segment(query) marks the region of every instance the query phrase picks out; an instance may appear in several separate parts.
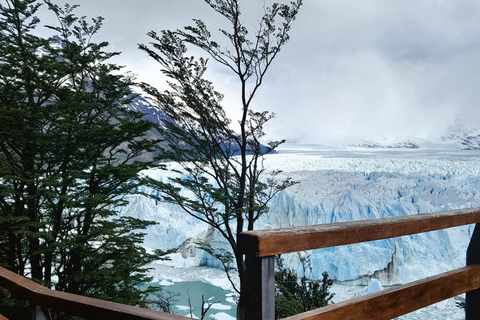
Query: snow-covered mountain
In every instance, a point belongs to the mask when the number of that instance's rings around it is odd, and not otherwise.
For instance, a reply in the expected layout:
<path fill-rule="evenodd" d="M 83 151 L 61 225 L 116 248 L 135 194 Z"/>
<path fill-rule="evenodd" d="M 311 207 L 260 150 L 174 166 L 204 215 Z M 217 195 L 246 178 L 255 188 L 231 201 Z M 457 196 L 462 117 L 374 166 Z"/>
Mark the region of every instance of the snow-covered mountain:
<path fill-rule="evenodd" d="M 151 104 L 146 98 L 139 94 L 134 94 L 132 102 L 127 106 L 130 109 L 144 114 L 143 119 L 159 124 L 161 124 L 165 121 L 174 121 L 165 114 L 165 113 L 156 107 Z"/>
<path fill-rule="evenodd" d="M 352 143 L 348 145 L 349 147 L 368 148 L 372 148 L 401 149 L 416 149 L 420 148 L 419 144 L 415 142 L 408 140 L 397 142 L 389 142 L 383 143 L 375 141 L 363 140 L 361 141 L 356 143 Z"/>
<path fill-rule="evenodd" d="M 442 140 L 447 141 L 452 141 L 456 143 L 460 149 L 465 150 L 480 150 L 480 131 L 457 123 L 449 127 L 446 134 L 442 136 Z"/>
<path fill-rule="evenodd" d="M 406 215 L 480 206 L 480 151 L 463 151 L 455 149 L 378 149 L 360 148 L 336 150 L 325 150 L 316 146 L 286 145 L 279 149 L 277 153 L 267 156 L 265 163 L 270 170 L 283 169 L 285 175 L 300 183 L 279 194 L 270 204 L 270 210 L 256 225 L 257 229 L 326 223 Z M 465 252 L 472 230 L 472 225 L 440 231 L 366 243 L 311 251 L 310 255 L 314 274 L 319 275 L 324 271 L 339 281 L 367 283 L 371 276 L 379 279 L 382 284 L 396 284 L 410 281 L 462 266 L 465 262 Z M 227 247 L 220 236 L 195 219 L 186 215 L 176 206 L 159 202 L 137 195 L 132 195 L 127 206 L 119 213 L 157 221 L 157 225 L 150 227 L 145 243 L 147 247 L 164 249 L 180 248 L 172 257 L 171 265 L 179 267 L 203 265 L 218 267 L 218 263 L 207 254 L 195 248 L 194 241 L 207 240 L 217 246 Z M 167 179 L 167 172 L 153 170 L 145 173 L 157 179 Z M 298 254 L 285 255 L 292 266 L 299 268 Z M 153 190 L 142 190 L 148 192 L 157 192 Z"/>

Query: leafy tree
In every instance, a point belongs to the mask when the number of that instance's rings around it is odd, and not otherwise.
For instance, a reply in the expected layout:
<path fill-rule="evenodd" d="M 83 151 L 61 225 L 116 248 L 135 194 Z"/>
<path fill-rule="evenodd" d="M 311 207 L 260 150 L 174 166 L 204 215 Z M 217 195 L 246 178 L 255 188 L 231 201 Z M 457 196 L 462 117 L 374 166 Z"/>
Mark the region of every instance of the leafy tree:
<path fill-rule="evenodd" d="M 239 252 L 237 236 L 244 230 L 254 230 L 254 224 L 268 209 L 267 204 L 277 193 L 293 184 L 290 178 L 279 182 L 278 171 L 267 173 L 263 165 L 263 156 L 274 151 L 283 141 L 273 141 L 265 145 L 261 145 L 264 125 L 273 118 L 273 114 L 253 110 L 253 100 L 265 78 L 266 73 L 282 48 L 289 39 L 289 31 L 302 3 L 298 0 L 289 5 L 276 3 L 266 8 L 252 36 L 242 22 L 239 0 L 206 0 L 207 4 L 217 13 L 227 20 L 231 30 L 219 30 L 226 40 L 225 46 L 213 38 L 204 21 L 194 19 L 195 25 L 176 31 L 165 30 L 158 33 L 153 31 L 148 34 L 152 39 L 151 45 L 140 45 L 140 49 L 146 52 L 161 65 L 162 71 L 169 79 L 170 90 L 160 91 L 146 83 L 142 86 L 158 105 L 173 121 L 164 123 L 160 130 L 168 145 L 164 153 L 164 158 L 182 164 L 181 177 L 173 178 L 168 182 L 150 180 L 150 184 L 163 192 L 163 200 L 178 204 L 185 212 L 209 225 L 223 236 L 230 246 L 234 256 L 223 251 L 214 254 L 229 271 L 233 257 L 240 279 L 240 288 L 235 289 L 240 293 L 239 318 L 244 318 L 242 312 L 245 299 L 245 257 Z M 232 123 L 221 104 L 223 96 L 214 89 L 213 83 L 205 78 L 208 59 L 186 56 L 188 46 L 198 47 L 217 63 L 225 67 L 237 77 L 239 98 L 242 106 L 242 116 L 237 126 Z M 201 244 L 209 253 L 216 251 L 207 244 Z"/>
<path fill-rule="evenodd" d="M 102 26 L 103 18 L 94 18 L 90 24 L 85 17 L 77 17 L 74 13 L 76 6 L 66 5 L 62 8 L 48 1 L 41 3 L 35 0 L 5 0 L 0 9 L 0 264 L 21 275 L 27 275 L 44 284 L 60 290 L 130 304 L 142 304 L 145 293 L 136 288 L 137 283 L 147 280 L 144 265 L 160 254 L 149 254 L 140 246 L 144 233 L 138 232 L 151 223 L 127 217 L 118 217 L 115 208 L 125 204 L 124 196 L 133 193 L 141 180 L 137 173 L 153 164 L 136 160 L 144 153 L 151 151 L 158 141 L 150 141 L 144 138 L 145 133 L 155 127 L 152 123 L 142 120 L 142 114 L 124 108 L 134 97 L 130 88 L 134 79 L 120 74 L 120 67 L 107 61 L 117 53 L 105 52 L 108 43 L 93 43 L 92 38 Z M 41 22 L 34 16 L 42 5 L 51 10 L 58 20 L 58 26 L 49 26 L 57 35 L 53 38 L 43 38 L 35 35 L 34 29 Z"/>
<path fill-rule="evenodd" d="M 285 267 L 281 258 L 277 255 L 276 260 L 276 265 L 277 269 L 275 273 L 276 290 L 275 303 L 275 315 L 276 319 L 280 319 L 300 313 L 308 311 L 328 305 L 334 296 L 329 290 L 334 281 L 329 277 L 327 272 L 322 273 L 322 279 L 310 279 L 307 275 L 307 270 L 310 270 L 311 275 L 310 260 L 306 257 L 301 257 L 300 261 L 303 268 L 301 278 L 291 269 Z"/>

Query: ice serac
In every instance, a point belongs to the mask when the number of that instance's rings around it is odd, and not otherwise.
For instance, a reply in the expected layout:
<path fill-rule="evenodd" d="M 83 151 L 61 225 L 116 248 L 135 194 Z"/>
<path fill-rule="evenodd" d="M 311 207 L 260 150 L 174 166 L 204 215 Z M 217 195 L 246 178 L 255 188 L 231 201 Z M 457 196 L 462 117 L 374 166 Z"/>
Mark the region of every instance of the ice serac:
<path fill-rule="evenodd" d="M 476 151 L 462 151 L 448 152 L 416 150 L 382 151 L 329 151 L 288 149 L 267 157 L 265 164 L 272 169 L 283 169 L 285 175 L 300 183 L 281 193 L 270 202 L 270 210 L 256 225 L 256 229 L 307 225 L 389 217 L 480 206 L 480 153 Z M 465 252 L 473 226 L 465 226 L 444 230 L 371 242 L 310 251 L 312 274 L 319 277 L 326 270 L 331 277 L 340 281 L 353 281 L 368 284 L 371 278 L 377 279 L 384 285 L 408 282 L 465 265 Z M 158 224 L 149 228 L 145 243 L 147 247 L 164 249 L 179 248 L 178 253 L 172 256 L 171 264 L 175 266 L 207 265 L 217 267 L 219 263 L 195 247 L 196 241 L 208 241 L 219 247 L 227 247 L 220 236 L 192 217 L 187 216 L 176 206 L 157 202 L 140 196 L 132 196 L 129 205 L 122 209 L 121 213 L 156 221 Z M 298 254 L 290 254 L 284 256 L 291 266 L 301 270 Z M 160 179 L 166 178 L 161 173 L 150 171 L 150 175 Z"/>

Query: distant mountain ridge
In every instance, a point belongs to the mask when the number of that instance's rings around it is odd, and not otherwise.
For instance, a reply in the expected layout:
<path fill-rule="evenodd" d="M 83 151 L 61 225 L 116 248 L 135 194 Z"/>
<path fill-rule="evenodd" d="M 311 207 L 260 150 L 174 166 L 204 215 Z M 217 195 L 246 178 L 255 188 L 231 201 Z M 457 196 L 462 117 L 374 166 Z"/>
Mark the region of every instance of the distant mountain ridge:
<path fill-rule="evenodd" d="M 342 145 L 348 148 L 386 149 L 418 149 L 441 148 L 457 150 L 480 150 L 480 130 L 463 125 L 456 122 L 447 129 L 445 133 L 436 138 L 435 137 L 427 138 L 421 138 L 411 137 L 403 139 L 395 139 L 395 140 L 382 137 L 367 139 L 355 139 L 354 142 L 348 142 Z"/>
<path fill-rule="evenodd" d="M 146 98 L 139 94 L 134 94 L 132 102 L 127 106 L 128 109 L 136 111 L 144 114 L 143 119 L 147 120 L 160 125 L 165 121 L 174 122 L 174 120 L 167 116 L 163 111 L 156 107 L 151 104 Z"/>
<path fill-rule="evenodd" d="M 167 122 L 175 123 L 175 120 L 168 116 L 160 109 L 151 104 L 147 99 L 140 94 L 135 93 L 132 102 L 126 106 L 128 109 L 142 113 L 143 115 L 142 119 L 153 122 L 158 125 L 163 127 L 166 121 Z M 225 147 L 231 149 L 234 155 L 240 155 L 240 146 L 226 143 Z M 162 139 L 161 134 L 157 130 L 153 129 L 148 133 L 148 137 L 152 139 Z M 275 153 L 275 150 L 269 152 L 270 148 L 266 145 L 261 144 L 261 152 L 266 153 Z M 247 150 L 248 155 L 252 153 L 251 150 Z M 163 147 L 168 148 L 165 141 Z M 158 151 L 153 154 L 158 155 Z"/>
<path fill-rule="evenodd" d="M 407 141 L 401 142 L 382 144 L 378 142 L 367 141 L 363 141 L 359 143 L 349 145 L 350 147 L 369 148 L 373 148 L 378 149 L 376 148 L 395 149 L 417 149 L 421 147 L 415 142 L 408 140 Z"/>
<path fill-rule="evenodd" d="M 461 150 L 480 150 L 480 133 L 478 130 L 466 127 L 465 125 L 458 124 L 454 124 L 448 128 L 447 132 L 442 138 L 443 141 L 448 141 L 457 143 Z"/>
<path fill-rule="evenodd" d="M 447 147 L 451 148 L 453 146 L 460 150 L 480 150 L 480 130 L 470 128 L 465 125 L 456 122 L 447 129 L 446 133 L 441 136 L 435 144 L 443 144 Z M 356 139 L 356 141 L 344 144 L 344 147 L 351 148 L 392 149 L 418 149 L 423 148 L 426 144 L 424 139 L 409 138 L 404 140 L 390 140 L 383 137 L 376 139 Z M 165 121 L 172 122 L 175 121 L 163 113 L 163 111 L 153 105 L 144 97 L 140 94 L 135 94 L 132 102 L 126 107 L 144 114 L 143 119 L 162 125 Z M 155 129 L 148 134 L 154 139 L 161 139 L 160 135 Z"/>

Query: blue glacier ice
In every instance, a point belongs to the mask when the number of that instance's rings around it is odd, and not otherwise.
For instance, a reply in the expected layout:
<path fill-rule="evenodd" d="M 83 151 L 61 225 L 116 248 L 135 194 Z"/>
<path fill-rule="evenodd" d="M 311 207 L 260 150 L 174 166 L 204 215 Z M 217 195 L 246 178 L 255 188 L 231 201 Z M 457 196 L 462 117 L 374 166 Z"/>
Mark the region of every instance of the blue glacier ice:
<path fill-rule="evenodd" d="M 298 184 L 280 193 L 270 202 L 270 210 L 256 223 L 256 229 L 286 227 L 399 216 L 480 206 L 480 151 L 428 149 L 402 150 L 363 149 L 327 150 L 310 146 L 287 146 L 279 149 L 277 153 L 267 156 L 265 162 L 267 169 L 281 169 L 284 176 L 293 178 Z M 371 242 L 310 251 L 310 255 L 313 275 L 319 275 L 326 270 L 335 280 L 368 284 L 372 278 L 378 279 L 383 285 L 407 282 L 463 266 L 465 262 L 465 252 L 474 226 L 464 226 L 439 231 Z M 171 266 L 186 267 L 202 265 L 219 267 L 218 262 L 195 247 L 196 240 L 209 241 L 216 247 L 229 248 L 221 236 L 194 218 L 187 215 L 177 206 L 155 201 L 140 195 L 131 195 L 127 206 L 119 213 L 156 221 L 156 225 L 149 227 L 145 241 L 145 247 L 162 249 L 179 248 L 172 256 Z M 284 257 L 291 266 L 300 270 L 299 254 L 289 254 Z M 156 179 L 168 179 L 168 172 L 151 170 L 144 173 Z M 157 190 L 144 190 L 153 193 Z"/>

